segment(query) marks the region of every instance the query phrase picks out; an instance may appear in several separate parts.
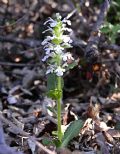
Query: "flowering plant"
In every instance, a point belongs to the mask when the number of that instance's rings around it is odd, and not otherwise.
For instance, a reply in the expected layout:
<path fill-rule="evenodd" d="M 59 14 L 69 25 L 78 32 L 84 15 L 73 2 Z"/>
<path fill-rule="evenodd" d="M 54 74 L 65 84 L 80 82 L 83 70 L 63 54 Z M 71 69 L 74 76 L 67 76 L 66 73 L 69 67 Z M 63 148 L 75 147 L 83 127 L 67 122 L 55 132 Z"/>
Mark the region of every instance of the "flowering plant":
<path fill-rule="evenodd" d="M 62 77 L 65 71 L 69 68 L 69 64 L 68 61 L 73 61 L 74 59 L 71 54 L 70 52 L 65 52 L 66 47 L 67 48 L 71 48 L 72 47 L 71 45 L 72 41 L 69 36 L 68 33 L 71 32 L 71 29 L 66 27 L 71 25 L 71 23 L 68 19 L 68 17 L 67 17 L 63 19 L 62 18 L 58 12 L 56 15 L 56 20 L 54 20 L 51 18 L 48 19 L 44 24 L 44 25 L 48 24 L 48 29 L 43 33 L 48 32 L 50 32 L 50 36 L 47 36 L 42 43 L 42 44 L 44 47 L 45 52 L 45 56 L 43 57 L 42 61 L 47 62 L 47 64 L 48 64 L 46 73 L 48 78 L 47 77 L 48 92 L 49 96 L 56 100 L 57 102 L 57 108 L 58 132 L 58 138 L 60 142 L 62 138 L 61 123 L 61 107 L 62 93 L 63 83 L 63 79 Z M 67 34 L 64 33 L 66 32 Z"/>

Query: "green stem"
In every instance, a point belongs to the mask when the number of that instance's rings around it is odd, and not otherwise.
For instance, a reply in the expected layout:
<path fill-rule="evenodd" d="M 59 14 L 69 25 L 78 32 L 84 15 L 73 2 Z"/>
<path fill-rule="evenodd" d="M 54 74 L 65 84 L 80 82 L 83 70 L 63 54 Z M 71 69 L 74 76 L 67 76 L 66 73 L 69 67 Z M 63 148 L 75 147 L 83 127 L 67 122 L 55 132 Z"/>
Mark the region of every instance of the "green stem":
<path fill-rule="evenodd" d="M 58 136 L 60 142 L 62 140 L 62 136 L 61 125 L 61 102 L 62 96 L 62 92 L 61 81 L 62 83 L 61 77 L 58 77 L 58 90 L 60 93 L 61 98 L 60 96 L 57 100 L 57 118 L 58 124 L 57 122 L 58 130 Z"/>

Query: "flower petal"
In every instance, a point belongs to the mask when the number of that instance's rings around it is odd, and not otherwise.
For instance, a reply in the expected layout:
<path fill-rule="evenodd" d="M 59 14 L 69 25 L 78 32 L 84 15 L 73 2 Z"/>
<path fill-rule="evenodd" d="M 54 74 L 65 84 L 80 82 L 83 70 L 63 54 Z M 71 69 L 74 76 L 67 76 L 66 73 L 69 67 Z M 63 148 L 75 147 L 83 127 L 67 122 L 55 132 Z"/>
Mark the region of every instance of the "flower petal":
<path fill-rule="evenodd" d="M 63 76 L 63 74 L 65 71 L 66 70 L 61 67 L 59 65 L 58 67 L 55 71 L 56 75 L 59 76 Z"/>
<path fill-rule="evenodd" d="M 56 67 L 54 65 L 50 65 L 47 70 L 46 73 L 46 74 L 53 73 L 55 69 L 54 67 Z"/>

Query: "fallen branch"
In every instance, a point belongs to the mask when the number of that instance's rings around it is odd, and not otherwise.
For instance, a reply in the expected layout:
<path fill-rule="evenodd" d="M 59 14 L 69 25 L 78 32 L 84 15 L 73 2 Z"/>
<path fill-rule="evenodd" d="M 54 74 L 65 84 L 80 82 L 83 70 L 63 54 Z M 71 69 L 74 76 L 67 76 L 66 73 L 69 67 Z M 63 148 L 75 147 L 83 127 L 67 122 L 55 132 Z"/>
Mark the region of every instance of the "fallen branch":
<path fill-rule="evenodd" d="M 109 1 L 107 0 L 105 0 L 101 6 L 100 13 L 98 16 L 97 21 L 94 25 L 91 32 L 88 42 L 85 52 L 85 56 L 88 61 L 90 61 L 94 60 L 98 57 L 99 53 L 98 50 L 98 46 L 100 39 L 100 34 L 99 30 L 101 26 L 103 23 L 103 22 L 108 10 L 109 10 Z"/>

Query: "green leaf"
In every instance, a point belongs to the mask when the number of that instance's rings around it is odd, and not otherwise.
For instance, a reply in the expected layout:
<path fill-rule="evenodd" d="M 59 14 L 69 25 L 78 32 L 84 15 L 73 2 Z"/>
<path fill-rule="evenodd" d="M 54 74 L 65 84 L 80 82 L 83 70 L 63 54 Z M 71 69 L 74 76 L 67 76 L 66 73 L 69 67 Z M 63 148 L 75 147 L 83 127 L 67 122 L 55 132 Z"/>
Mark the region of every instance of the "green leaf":
<path fill-rule="evenodd" d="M 57 136 L 58 132 L 56 131 L 52 131 L 52 135 L 55 136 Z"/>
<path fill-rule="evenodd" d="M 119 33 L 120 31 L 120 25 L 118 24 L 112 25 L 112 24 L 108 22 L 107 21 L 101 29 L 101 33 L 102 31 L 103 33 L 108 35 L 109 39 L 112 43 L 115 43 L 117 37 L 117 33 Z"/>
<path fill-rule="evenodd" d="M 42 144 L 45 145 L 53 145 L 54 144 L 52 140 L 48 138 L 44 138 L 43 140 L 42 138 Z"/>
<path fill-rule="evenodd" d="M 58 90 L 57 87 L 58 81 L 57 83 L 58 77 L 56 74 L 52 73 L 51 73 L 47 75 L 47 95 L 51 98 L 57 100 L 55 99 L 61 98 L 62 94 L 62 90 Z M 64 82 L 62 78 L 61 89 L 62 89 L 64 85 Z"/>
<path fill-rule="evenodd" d="M 117 34 L 120 30 L 120 25 L 117 24 L 113 26 L 112 31 L 111 38 L 110 39 L 113 44 L 114 44 L 117 37 Z"/>
<path fill-rule="evenodd" d="M 120 25 L 119 24 L 115 24 L 117 25 L 114 25 L 112 29 L 113 33 L 117 33 L 120 29 Z"/>
<path fill-rule="evenodd" d="M 106 34 L 111 32 L 112 31 L 108 28 L 110 27 L 105 26 L 101 28 L 101 32 Z"/>
<path fill-rule="evenodd" d="M 106 34 L 112 32 L 112 30 L 114 26 L 115 25 L 110 24 L 112 23 L 106 22 L 102 27 L 100 30 L 101 30 L 101 32 Z"/>
<path fill-rule="evenodd" d="M 78 65 L 78 61 L 75 61 L 69 64 L 68 65 L 67 70 L 72 69 L 76 66 Z"/>
<path fill-rule="evenodd" d="M 55 90 L 57 87 L 57 78 L 59 78 L 55 75 L 57 74 L 51 73 L 47 75 L 47 91 L 49 92 L 51 90 Z"/>
<path fill-rule="evenodd" d="M 54 38 L 52 41 L 52 43 L 56 44 L 57 45 L 58 45 L 63 42 L 63 40 L 58 38 Z"/>
<path fill-rule="evenodd" d="M 120 3 L 120 1 L 118 2 L 112 1 L 112 5 L 119 7 Z"/>
<path fill-rule="evenodd" d="M 104 1 L 102 0 L 97 0 L 98 3 L 102 3 Z"/>
<path fill-rule="evenodd" d="M 114 34 L 112 34 L 110 39 L 113 44 L 114 44 L 117 36 L 113 33 Z"/>
<path fill-rule="evenodd" d="M 57 139 L 54 139 L 53 142 L 54 144 L 57 148 L 60 147 L 61 142 Z"/>
<path fill-rule="evenodd" d="M 59 19 L 57 22 L 57 25 L 53 28 L 54 32 L 54 33 L 58 38 L 61 34 L 60 31 L 61 33 L 62 23 Z"/>
<path fill-rule="evenodd" d="M 68 144 L 70 140 L 71 140 L 79 134 L 80 130 L 83 126 L 84 122 L 81 120 L 75 120 L 77 121 L 73 121 L 69 126 L 65 132 L 63 137 L 61 147 L 66 147 Z"/>
<path fill-rule="evenodd" d="M 71 47 L 73 46 L 67 43 L 64 45 L 62 44 L 61 46 L 65 49 L 69 48 L 73 48 Z"/>

